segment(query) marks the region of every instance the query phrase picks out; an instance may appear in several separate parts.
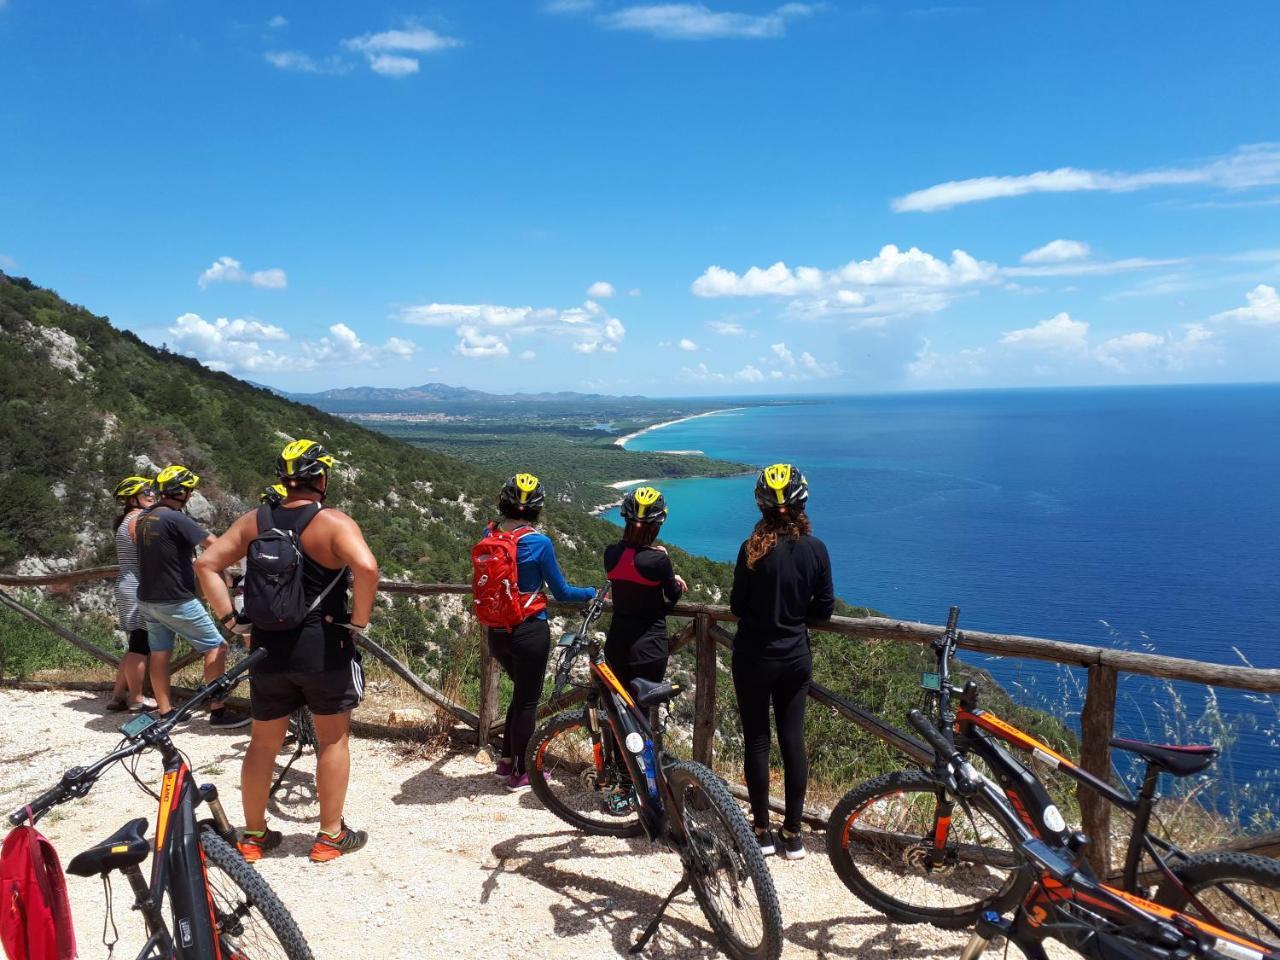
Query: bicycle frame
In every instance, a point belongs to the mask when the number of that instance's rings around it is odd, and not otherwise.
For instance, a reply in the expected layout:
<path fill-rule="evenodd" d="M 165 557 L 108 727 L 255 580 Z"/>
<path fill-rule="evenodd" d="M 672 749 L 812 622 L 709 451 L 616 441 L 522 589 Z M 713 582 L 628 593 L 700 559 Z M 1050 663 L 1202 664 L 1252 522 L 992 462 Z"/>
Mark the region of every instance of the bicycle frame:
<path fill-rule="evenodd" d="M 589 647 L 592 688 L 587 700 L 586 709 L 592 740 L 593 758 L 597 771 L 603 771 L 608 762 L 620 756 L 635 787 L 640 822 L 650 840 L 662 839 L 672 833 L 677 842 L 685 840 L 683 824 L 668 817 L 667 812 L 674 800 L 664 769 L 672 762 L 656 737 L 644 712 L 614 674 L 598 645 L 591 640 Z M 629 749 L 638 741 L 640 750 Z M 606 723 L 611 736 L 605 736 Z M 605 724 L 600 723 L 603 711 Z"/>
<path fill-rule="evenodd" d="M 152 860 L 150 880 L 144 879 L 139 864 L 120 868 L 134 893 L 135 907 L 143 915 L 149 937 L 136 960 L 223 960 L 224 955 L 217 931 L 217 922 L 200 835 L 206 824 L 225 838 L 235 835 L 213 785 L 197 786 L 184 757 L 172 741 L 169 731 L 204 701 L 225 697 L 235 685 L 235 680 L 266 653 L 256 651 L 235 668 L 209 684 L 179 709 L 178 715 L 168 721 L 156 721 L 143 713 L 123 727 L 128 743 L 86 768 L 75 767 L 67 771 L 58 785 L 9 815 L 10 822 L 16 825 L 29 815 L 36 821 L 57 804 L 85 796 L 105 770 L 117 762 L 154 748 L 160 752 L 164 763 L 155 833 L 151 846 Z M 203 802 L 209 806 L 212 821 L 197 821 L 196 808 Z M 166 892 L 173 921 L 172 931 L 165 920 L 163 907 Z"/>
<path fill-rule="evenodd" d="M 1141 791 L 1133 798 L 1083 768 L 1069 758 L 990 711 L 977 707 L 978 691 L 972 680 L 958 691 L 950 685 L 950 662 L 961 633 L 954 628 L 959 610 L 953 607 L 943 638 L 934 644 L 938 660 L 940 717 L 949 714 L 951 697 L 958 692 L 961 706 L 947 721 L 954 731 L 953 742 L 962 753 L 970 753 L 985 760 L 1022 822 L 1038 836 L 1054 843 L 1064 843 L 1070 836 L 1060 812 L 1034 772 L 1000 744 L 1001 742 L 1030 755 L 1134 816 L 1120 882 L 1124 890 L 1137 893 L 1139 868 L 1143 853 L 1149 854 L 1163 877 L 1182 886 L 1163 854 L 1175 857 L 1186 856 L 1176 845 L 1151 835 L 1148 830 L 1156 799 L 1158 771 L 1149 765 Z M 940 839 L 945 842 L 945 830 Z"/>

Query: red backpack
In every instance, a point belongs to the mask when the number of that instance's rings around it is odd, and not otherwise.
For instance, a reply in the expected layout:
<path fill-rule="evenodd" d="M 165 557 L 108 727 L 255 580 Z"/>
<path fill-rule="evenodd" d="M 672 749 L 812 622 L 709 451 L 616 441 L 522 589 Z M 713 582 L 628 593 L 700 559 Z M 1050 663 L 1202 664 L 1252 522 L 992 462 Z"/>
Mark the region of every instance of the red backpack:
<path fill-rule="evenodd" d="M 502 531 L 493 523 L 486 528 L 485 536 L 472 549 L 473 578 L 472 583 L 473 611 L 478 621 L 487 627 L 510 630 L 527 619 L 545 610 L 547 602 L 544 594 L 540 592 L 521 594 L 518 585 L 517 549 L 519 540 L 534 529 L 527 526 L 514 531 Z"/>
<path fill-rule="evenodd" d="M 9 960 L 73 960 L 77 955 L 65 878 L 53 845 L 35 829 L 34 823 L 13 828 L 5 839 L 0 856 L 0 939 Z"/>

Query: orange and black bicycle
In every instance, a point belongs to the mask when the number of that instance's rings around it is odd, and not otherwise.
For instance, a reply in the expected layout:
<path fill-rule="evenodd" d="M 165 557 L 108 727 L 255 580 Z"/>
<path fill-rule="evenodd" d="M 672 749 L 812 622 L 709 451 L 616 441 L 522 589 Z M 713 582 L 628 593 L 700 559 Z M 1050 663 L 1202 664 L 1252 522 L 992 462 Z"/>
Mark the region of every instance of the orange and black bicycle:
<path fill-rule="evenodd" d="M 659 683 L 637 678 L 626 689 L 614 674 L 591 631 L 604 609 L 606 591 L 600 591 L 587 608 L 581 628 L 562 635 L 553 700 L 573 681 L 574 667 L 581 655 L 588 654 L 585 706 L 550 719 L 533 735 L 525 762 L 534 793 L 552 813 L 586 833 L 624 837 L 646 836 L 678 853 L 683 866 L 682 876 L 632 950 L 637 953 L 652 936 L 671 900 L 691 886 L 724 951 L 735 960 L 778 960 L 782 944 L 781 910 L 771 875 L 748 822 L 722 781 L 704 765 L 671 757 L 662 747 L 662 726 L 651 727 L 648 714 L 680 693 L 680 687 L 669 681 Z"/>
<path fill-rule="evenodd" d="M 950 667 L 959 640 L 957 608 L 952 607 L 945 633 L 934 643 L 938 672 L 924 674 L 922 683 L 938 707 L 934 719 L 912 710 L 909 720 L 934 748 L 934 766 L 888 773 L 852 789 L 837 805 L 828 824 L 828 853 L 839 876 L 858 897 L 895 920 L 955 928 L 968 927 L 1015 908 L 1026 922 L 1053 914 L 1065 889 L 1079 902 L 1101 901 L 1121 913 L 1167 914 L 1196 929 L 1213 928 L 1257 945 L 1265 952 L 1280 951 L 1280 862 L 1239 853 L 1187 853 L 1149 832 L 1160 773 L 1183 777 L 1207 768 L 1218 754 L 1214 747 L 1171 747 L 1117 739 L 1111 745 L 1143 757 L 1148 764 L 1138 796 L 1129 797 L 1034 737 L 979 706 L 977 686 L 971 681 L 959 689 L 952 685 Z M 1039 777 L 1005 746 L 1030 755 L 1133 814 L 1134 822 L 1118 887 L 1094 879 L 1082 862 L 1087 837 L 1069 827 Z M 1064 861 L 1070 866 L 1071 884 L 1058 879 Z M 1145 855 L 1155 866 L 1149 874 L 1138 873 Z M 1139 885 L 1152 874 L 1157 880 L 1150 888 Z M 970 761 L 977 760 L 986 775 L 980 775 Z"/>
<path fill-rule="evenodd" d="M 109 892 L 110 874 L 118 869 L 128 881 L 149 936 L 137 960 L 312 960 L 312 953 L 291 915 L 262 877 L 235 851 L 234 834 L 213 785 L 197 786 L 187 760 L 171 739 L 171 731 L 205 703 L 225 700 L 243 674 L 267 653 L 256 650 L 220 677 L 207 684 L 163 722 L 143 713 L 122 726 L 123 744 L 90 766 L 68 769 L 57 785 L 8 816 L 13 825 L 37 820 L 56 805 L 85 796 L 108 768 L 120 762 L 140 786 L 160 802 L 154 841 L 147 841 L 147 819 L 135 818 L 111 836 L 71 859 L 66 872 L 81 877 L 101 876 Z M 154 748 L 164 760 L 163 778 L 158 796 L 143 784 L 129 761 Z M 149 882 L 142 874 L 141 864 L 153 852 Z M 209 810 L 208 818 L 196 819 L 201 804 Z"/>

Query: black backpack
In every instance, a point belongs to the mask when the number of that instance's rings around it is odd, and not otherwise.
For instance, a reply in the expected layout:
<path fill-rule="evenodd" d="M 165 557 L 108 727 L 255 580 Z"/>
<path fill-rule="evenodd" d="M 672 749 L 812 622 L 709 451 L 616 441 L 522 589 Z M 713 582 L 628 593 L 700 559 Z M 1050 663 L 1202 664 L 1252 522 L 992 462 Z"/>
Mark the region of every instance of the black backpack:
<path fill-rule="evenodd" d="M 308 512 L 296 531 L 279 529 L 273 526 L 272 506 L 264 503 L 257 511 L 258 535 L 249 545 L 243 582 L 244 599 L 243 612 L 256 630 L 281 631 L 297 628 L 342 578 L 346 572 L 345 567 L 310 604 L 306 602 L 303 572 L 305 558 L 300 545 L 301 534 L 319 512 L 320 506 Z"/>

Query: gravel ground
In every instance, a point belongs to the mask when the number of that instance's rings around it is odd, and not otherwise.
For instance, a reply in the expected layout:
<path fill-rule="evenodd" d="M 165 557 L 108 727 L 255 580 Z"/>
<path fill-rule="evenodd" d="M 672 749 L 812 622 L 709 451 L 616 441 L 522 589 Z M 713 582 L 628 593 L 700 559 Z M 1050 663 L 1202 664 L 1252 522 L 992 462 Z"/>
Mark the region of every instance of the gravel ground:
<path fill-rule="evenodd" d="M 474 958 L 590 958 L 623 956 L 678 877 L 678 859 L 646 842 L 584 837 L 542 809 L 532 794 L 511 796 L 472 755 L 455 753 L 428 755 L 423 749 L 373 740 L 353 742 L 353 776 L 347 807 L 350 822 L 371 832 L 365 851 L 328 864 L 311 864 L 306 858 L 316 828 L 312 757 L 301 758 L 271 812 L 271 823 L 286 834 L 282 849 L 257 865 L 298 921 L 318 960 L 356 956 L 393 959 L 447 956 Z M 821 835 L 807 836 L 810 856 L 799 862 L 769 860 L 783 906 L 787 958 L 956 958 L 966 937 L 925 926 L 893 926 L 853 897 L 830 870 Z M 67 767 L 92 762 L 115 746 L 121 716 L 102 712 L 103 696 L 89 693 L 0 691 L 5 730 L 0 741 L 0 807 L 7 811 L 52 785 Z M 64 860 L 109 835 L 130 817 L 146 816 L 154 828 L 155 805 L 118 766 L 83 801 L 59 807 L 40 824 Z M 214 732 L 199 718 L 175 736 L 203 781 L 216 783 L 233 822 L 239 822 L 239 765 L 248 729 Z M 646 954 L 652 960 L 717 956 L 714 941 L 691 892 L 679 897 Z M 81 956 L 105 957 L 100 934 L 105 911 L 100 881 L 68 876 Z M 121 935 L 116 957 L 132 957 L 142 948 L 142 926 L 130 910 L 127 885 L 117 876 L 115 917 Z M 138 768 L 153 786 L 159 779 L 159 758 L 149 754 Z"/>

